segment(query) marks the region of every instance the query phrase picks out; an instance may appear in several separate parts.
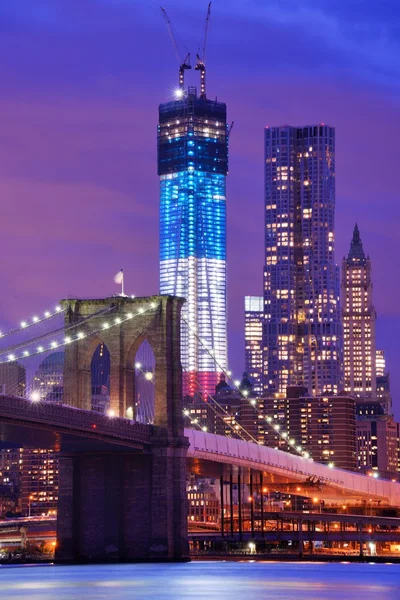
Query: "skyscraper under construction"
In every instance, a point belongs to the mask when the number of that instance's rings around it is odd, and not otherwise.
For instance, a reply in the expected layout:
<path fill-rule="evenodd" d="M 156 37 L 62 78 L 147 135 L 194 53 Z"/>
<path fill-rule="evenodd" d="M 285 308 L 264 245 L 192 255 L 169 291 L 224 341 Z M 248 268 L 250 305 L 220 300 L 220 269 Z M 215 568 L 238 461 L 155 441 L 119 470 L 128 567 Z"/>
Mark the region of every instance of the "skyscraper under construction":
<path fill-rule="evenodd" d="M 183 309 L 181 358 L 184 371 L 184 393 L 192 395 L 197 392 L 213 394 L 220 369 L 227 369 L 227 308 L 226 285 L 226 177 L 228 170 L 228 135 L 225 104 L 206 97 L 205 62 L 198 57 L 195 69 L 200 73 L 200 94 L 194 86 L 184 87 L 184 69 L 189 68 L 188 56 L 180 68 L 179 85 L 173 100 L 159 106 L 158 144 L 158 172 L 160 179 L 160 293 L 178 295 L 186 299 Z"/>

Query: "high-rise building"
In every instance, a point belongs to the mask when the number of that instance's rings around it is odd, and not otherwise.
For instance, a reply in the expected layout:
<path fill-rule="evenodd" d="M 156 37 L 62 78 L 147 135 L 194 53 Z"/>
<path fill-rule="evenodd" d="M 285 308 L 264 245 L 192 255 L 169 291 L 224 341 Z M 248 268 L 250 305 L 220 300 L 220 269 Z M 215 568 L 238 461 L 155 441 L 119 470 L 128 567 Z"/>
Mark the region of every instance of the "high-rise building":
<path fill-rule="evenodd" d="M 54 352 L 43 359 L 34 375 L 31 385 L 31 394 L 37 394 L 39 400 L 47 400 L 62 403 L 63 397 L 63 381 L 64 359 L 64 352 Z"/>
<path fill-rule="evenodd" d="M 226 286 L 226 177 L 228 170 L 228 133 L 226 121 L 226 104 L 206 98 L 204 79 L 203 75 L 201 92 L 198 96 L 196 87 L 190 87 L 185 91 L 182 84 L 177 91 L 175 100 L 159 105 L 158 146 L 158 172 L 160 179 L 160 293 L 177 295 L 186 298 L 182 313 L 182 338 L 181 358 L 184 371 L 184 393 L 192 395 L 198 391 L 213 394 L 218 380 L 218 372 L 227 368 L 227 309 Z M 214 359 L 209 353 L 210 349 L 213 353 Z"/>
<path fill-rule="evenodd" d="M 384 377 L 386 373 L 386 362 L 384 352 L 385 351 L 377 349 L 376 352 L 376 362 L 375 360 L 376 368 L 376 376 L 377 378 L 382 377 Z"/>
<path fill-rule="evenodd" d="M 265 394 L 286 393 L 287 385 L 305 385 L 311 394 L 338 393 L 342 382 L 342 341 L 339 299 L 339 273 L 334 261 L 335 162 L 335 128 L 321 124 L 312 126 L 300 127 L 288 126 L 265 128 L 265 255 L 264 278 L 264 328 L 263 335 L 264 357 L 264 390 Z"/>
<path fill-rule="evenodd" d="M 253 392 L 257 395 L 262 395 L 263 391 L 263 348 L 262 339 L 264 311 L 264 298 L 261 296 L 245 296 L 245 369 L 248 373 L 253 385 Z"/>
<path fill-rule="evenodd" d="M 17 396 L 24 397 L 26 393 L 26 371 L 25 367 L 16 362 L 5 362 L 0 364 L 0 393 L 12 396 Z"/>
<path fill-rule="evenodd" d="M 59 466 L 58 453 L 50 449 L 40 449 L 27 447 L 22 450 L 21 483 L 21 512 L 25 515 L 35 516 L 56 514 L 58 497 Z"/>
<path fill-rule="evenodd" d="M 348 395 L 328 396 L 301 396 L 301 388 L 292 388 L 296 390 L 300 390 L 299 394 L 292 393 L 289 387 L 288 394 L 287 431 L 300 445 L 303 449 L 307 450 L 315 461 L 326 464 L 333 463 L 336 467 L 355 471 L 357 467 L 356 424 L 356 407 L 354 398 Z"/>
<path fill-rule="evenodd" d="M 357 223 L 354 228 L 349 254 L 343 259 L 342 268 L 342 297 L 344 352 L 344 387 L 345 391 L 359 397 L 376 397 L 376 336 L 375 332 L 376 318 L 376 313 L 372 300 L 372 293 L 371 260 L 365 255 Z"/>
<path fill-rule="evenodd" d="M 358 469 L 363 472 L 374 470 L 378 471 L 381 476 L 391 478 L 398 475 L 398 424 L 392 418 L 382 415 L 371 416 L 357 419 L 357 443 Z"/>

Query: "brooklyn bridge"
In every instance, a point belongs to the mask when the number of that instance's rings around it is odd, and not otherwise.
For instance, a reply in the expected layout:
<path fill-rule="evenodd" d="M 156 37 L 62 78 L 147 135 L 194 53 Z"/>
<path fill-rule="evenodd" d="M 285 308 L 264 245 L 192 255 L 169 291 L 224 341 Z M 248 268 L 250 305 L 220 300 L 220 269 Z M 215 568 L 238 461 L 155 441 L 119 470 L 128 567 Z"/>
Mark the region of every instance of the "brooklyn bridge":
<path fill-rule="evenodd" d="M 393 539 L 397 538 L 397 518 L 386 523 L 367 516 L 336 515 L 337 509 L 321 512 L 321 505 L 337 507 L 378 504 L 393 509 L 400 507 L 400 487 L 398 483 L 343 470 L 316 462 L 300 448 L 293 452 L 295 441 L 288 438 L 288 452 L 258 444 L 239 434 L 223 436 L 211 433 L 195 418 L 190 428 L 185 427 L 180 349 L 182 299 L 170 296 L 135 298 L 116 296 L 103 299 L 70 299 L 61 301 L 57 312 L 63 315 L 63 326 L 51 334 L 41 335 L 40 347 L 35 337 L 29 346 L 18 344 L 3 350 L 2 363 L 15 363 L 56 348 L 64 350 L 63 395 L 62 403 L 40 400 L 28 394 L 0 395 L 0 447 L 33 447 L 54 449 L 59 455 L 59 488 L 58 493 L 56 561 L 138 560 L 186 560 L 189 556 L 189 542 L 224 537 L 247 539 L 271 537 L 267 524 L 273 520 L 282 523 L 284 519 L 274 510 L 268 497 L 270 489 L 279 490 L 294 499 L 286 518 L 292 523 L 290 538 L 302 542 L 305 521 L 309 539 L 314 535 L 312 523 L 318 518 L 324 524 L 324 532 L 329 535 L 329 522 L 354 523 L 347 531 L 340 526 L 343 539 L 356 540 L 363 547 L 372 526 L 380 528 L 381 538 L 391 528 Z M 219 488 L 218 514 L 213 527 L 194 528 L 188 516 L 189 481 L 192 474 L 215 480 Z M 91 359 L 99 343 L 105 344 L 110 354 L 110 389 L 109 406 L 105 415 L 92 409 Z M 131 402 L 135 395 L 135 370 L 143 368 L 136 360 L 137 352 L 145 340 L 150 346 L 154 356 L 152 371 L 146 371 L 146 380 L 154 386 L 153 405 L 146 418 L 139 419 Z M 296 504 L 296 497 L 308 498 L 315 503 L 315 515 L 303 514 Z M 278 536 L 285 537 L 283 525 Z"/>

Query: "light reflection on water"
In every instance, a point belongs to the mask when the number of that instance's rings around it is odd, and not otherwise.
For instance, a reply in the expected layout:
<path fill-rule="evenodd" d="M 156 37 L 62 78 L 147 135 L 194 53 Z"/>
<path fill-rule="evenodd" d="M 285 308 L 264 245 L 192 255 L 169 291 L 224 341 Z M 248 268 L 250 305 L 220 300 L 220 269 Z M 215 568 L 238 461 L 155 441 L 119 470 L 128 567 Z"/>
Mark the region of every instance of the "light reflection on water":
<path fill-rule="evenodd" d="M 210 561 L 185 564 L 148 564 L 85 566 L 0 566 L 0 597 L 15 600 L 27 599 L 32 600 L 64 600 L 85 598 L 85 600 L 140 600 L 230 600 L 234 597 L 243 600 L 359 600 L 376 600 L 400 600 L 400 565 L 368 564 L 244 562 L 214 562 Z"/>

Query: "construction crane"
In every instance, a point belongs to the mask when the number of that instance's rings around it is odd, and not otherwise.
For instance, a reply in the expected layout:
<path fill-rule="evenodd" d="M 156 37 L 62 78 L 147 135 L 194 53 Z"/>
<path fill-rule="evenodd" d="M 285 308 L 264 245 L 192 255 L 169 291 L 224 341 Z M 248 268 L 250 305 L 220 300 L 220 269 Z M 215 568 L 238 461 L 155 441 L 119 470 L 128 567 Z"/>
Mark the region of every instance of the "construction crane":
<path fill-rule="evenodd" d="M 207 13 L 205 23 L 204 39 L 203 44 L 201 55 L 198 52 L 196 55 L 196 61 L 195 70 L 200 71 L 200 97 L 204 99 L 206 98 L 206 70 L 205 63 L 206 49 L 208 29 L 211 10 L 211 6 L 212 2 L 210 1 L 208 5 Z"/>
<path fill-rule="evenodd" d="M 179 65 L 179 85 L 178 92 L 180 97 L 182 97 L 184 92 L 184 74 L 186 69 L 191 69 L 190 58 L 190 54 L 185 46 L 185 50 L 187 51 L 186 57 L 182 61 L 182 57 L 179 51 L 178 45 L 173 29 L 171 22 L 164 8 L 160 7 L 167 26 L 168 30 L 174 49 Z"/>

